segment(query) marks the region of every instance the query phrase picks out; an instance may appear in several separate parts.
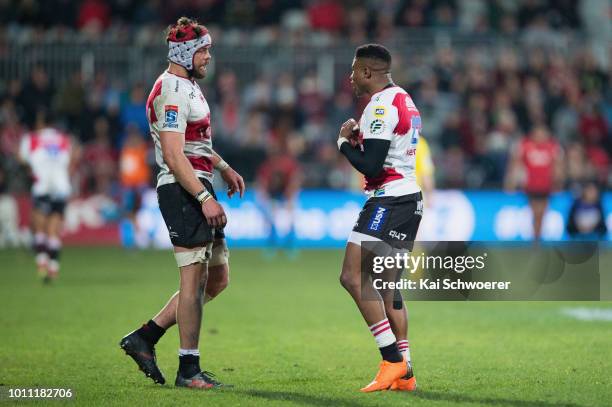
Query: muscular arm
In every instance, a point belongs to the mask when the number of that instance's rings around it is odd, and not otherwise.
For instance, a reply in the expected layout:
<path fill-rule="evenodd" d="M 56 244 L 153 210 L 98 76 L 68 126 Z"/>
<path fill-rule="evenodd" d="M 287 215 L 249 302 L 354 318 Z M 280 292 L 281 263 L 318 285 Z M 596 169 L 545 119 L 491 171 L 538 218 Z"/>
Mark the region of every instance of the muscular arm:
<path fill-rule="evenodd" d="M 184 146 L 184 135 L 174 132 L 160 132 L 160 138 L 163 158 L 179 184 L 193 196 L 204 189 L 204 185 L 196 176 L 193 167 L 185 155 L 183 150 Z"/>
<path fill-rule="evenodd" d="M 221 161 L 222 161 L 222 157 L 215 151 L 214 150 L 212 151 L 213 155 L 211 159 L 213 166 L 214 167 L 216 168 L 217 164 Z"/>
<path fill-rule="evenodd" d="M 378 139 L 365 139 L 363 142 L 363 151 L 357 146 L 353 148 L 349 142 L 344 142 L 341 146 L 340 151 L 349 161 L 353 167 L 367 177 L 375 177 L 382 171 L 383 165 L 389 149 L 390 141 Z"/>

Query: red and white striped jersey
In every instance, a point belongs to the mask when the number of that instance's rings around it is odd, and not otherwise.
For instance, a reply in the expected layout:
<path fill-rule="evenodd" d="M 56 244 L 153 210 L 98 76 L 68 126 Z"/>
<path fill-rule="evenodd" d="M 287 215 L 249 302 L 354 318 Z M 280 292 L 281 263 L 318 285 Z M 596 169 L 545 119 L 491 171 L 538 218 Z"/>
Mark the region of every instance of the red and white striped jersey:
<path fill-rule="evenodd" d="M 22 138 L 20 148 L 20 155 L 23 160 L 28 163 L 31 168 L 34 181 L 32 188 L 32 194 L 35 196 L 50 195 L 53 199 L 67 199 L 71 192 L 71 186 L 69 176 L 69 170 L 71 150 L 71 144 L 69 136 L 54 128 L 48 127 L 27 134 Z"/>
<path fill-rule="evenodd" d="M 408 93 L 403 89 L 397 86 L 392 86 L 374 94 L 362 114 L 359 125 L 360 129 L 360 139 L 378 139 L 387 140 L 391 142 L 381 173 L 375 177 L 366 177 L 365 192 L 371 196 L 399 196 L 419 192 L 420 189 L 416 181 L 416 151 L 421 129 L 421 118 L 418 110 Z"/>
<path fill-rule="evenodd" d="M 209 106 L 203 95 L 199 86 L 195 81 L 165 71 L 157 79 L 147 101 L 147 117 L 149 122 L 150 130 L 155 146 L 156 163 L 160 168 L 158 176 L 157 186 L 177 182 L 163 158 L 160 137 L 160 132 L 168 132 L 177 133 L 175 137 L 185 137 L 184 153 L 192 165 L 197 177 L 206 179 L 212 182 L 213 174 L 212 155 L 213 157 Z"/>

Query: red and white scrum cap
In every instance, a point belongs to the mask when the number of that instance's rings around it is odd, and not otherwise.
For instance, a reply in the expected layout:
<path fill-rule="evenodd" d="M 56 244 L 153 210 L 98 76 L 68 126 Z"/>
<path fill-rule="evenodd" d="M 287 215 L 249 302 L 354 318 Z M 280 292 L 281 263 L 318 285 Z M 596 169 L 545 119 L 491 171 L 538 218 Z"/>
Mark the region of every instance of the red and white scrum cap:
<path fill-rule="evenodd" d="M 170 30 L 167 39 L 169 49 L 168 56 L 168 60 L 184 67 L 190 72 L 193 68 L 193 57 L 197 50 L 201 48 L 212 44 L 211 36 L 205 26 L 194 24 L 183 26 L 178 26 Z"/>

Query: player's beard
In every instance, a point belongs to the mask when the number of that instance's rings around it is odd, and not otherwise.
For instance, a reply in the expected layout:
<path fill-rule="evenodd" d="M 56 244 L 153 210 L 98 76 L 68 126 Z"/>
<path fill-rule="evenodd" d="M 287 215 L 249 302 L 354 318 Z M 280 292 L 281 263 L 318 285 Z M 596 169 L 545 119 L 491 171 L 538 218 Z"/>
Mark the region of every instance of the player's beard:
<path fill-rule="evenodd" d="M 196 69 L 192 69 L 191 74 L 191 76 L 195 79 L 201 79 L 205 78 L 206 74 L 206 68 L 203 73 L 200 70 Z M 205 65 L 204 65 L 204 68 L 207 66 Z"/>

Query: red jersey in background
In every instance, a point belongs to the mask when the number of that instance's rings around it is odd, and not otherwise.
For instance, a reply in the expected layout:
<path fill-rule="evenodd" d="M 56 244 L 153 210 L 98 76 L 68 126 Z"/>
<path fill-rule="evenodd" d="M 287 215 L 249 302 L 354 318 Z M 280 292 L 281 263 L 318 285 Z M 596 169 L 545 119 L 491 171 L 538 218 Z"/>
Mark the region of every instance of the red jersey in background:
<path fill-rule="evenodd" d="M 296 160 L 292 157 L 288 155 L 274 155 L 266 160 L 259 169 L 257 175 L 257 181 L 261 188 L 274 198 L 289 198 L 291 194 L 295 192 L 292 187 L 295 187 L 294 182 L 300 173 L 300 168 Z"/>
<path fill-rule="evenodd" d="M 560 148 L 557 142 L 552 139 L 537 142 L 529 138 L 524 138 L 520 144 L 520 157 L 526 173 L 526 178 L 524 186 L 526 192 L 531 193 L 549 193 L 553 190 L 555 161 L 560 153 Z"/>

